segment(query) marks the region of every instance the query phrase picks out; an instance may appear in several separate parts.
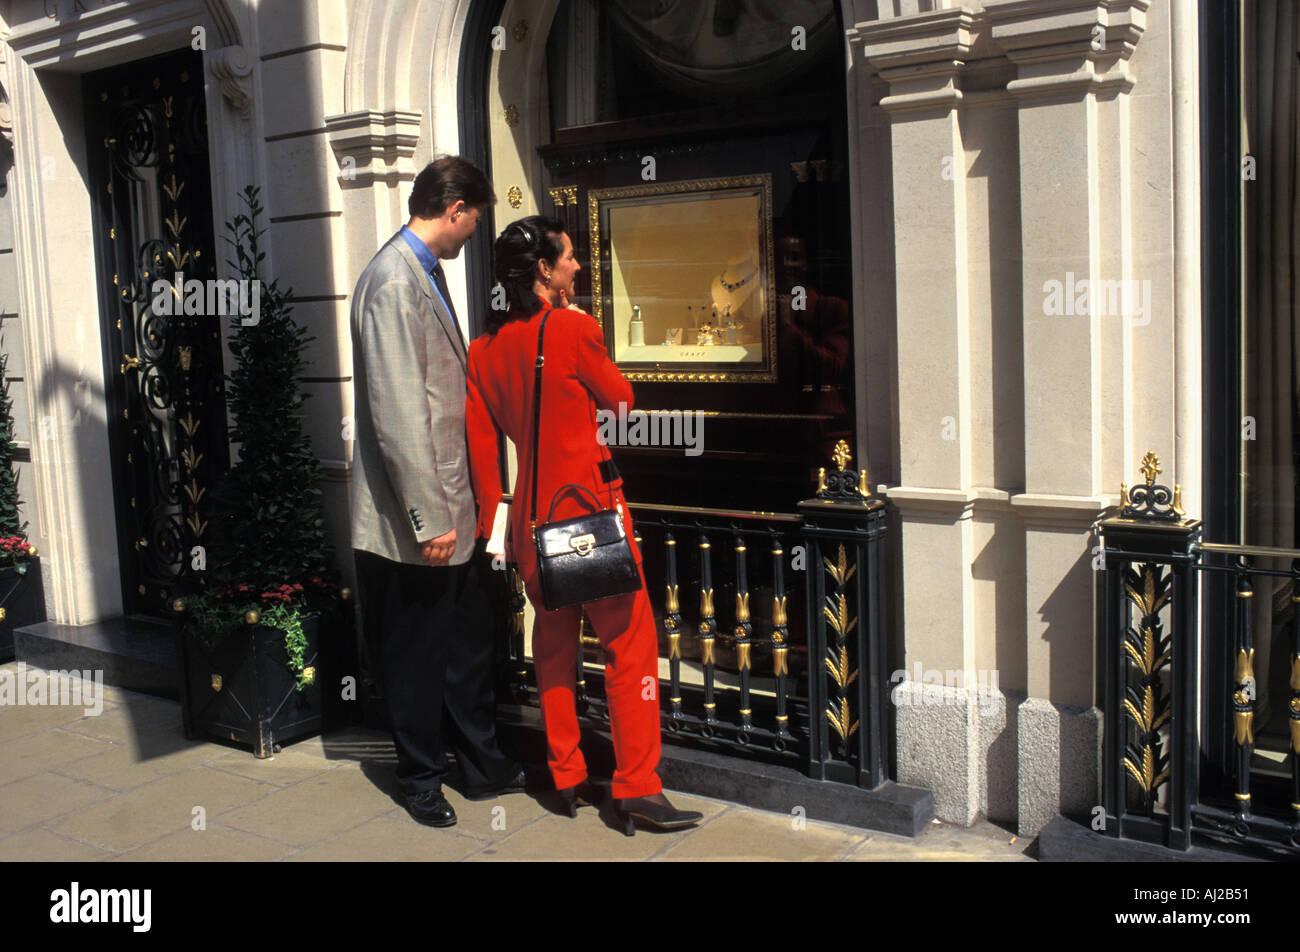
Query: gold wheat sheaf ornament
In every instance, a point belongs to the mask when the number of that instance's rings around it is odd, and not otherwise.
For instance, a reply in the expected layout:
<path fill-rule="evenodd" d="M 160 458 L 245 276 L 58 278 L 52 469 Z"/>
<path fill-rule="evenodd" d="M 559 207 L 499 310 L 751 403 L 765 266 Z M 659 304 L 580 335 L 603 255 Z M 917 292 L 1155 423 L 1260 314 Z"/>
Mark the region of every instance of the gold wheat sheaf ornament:
<path fill-rule="evenodd" d="M 859 722 L 854 719 L 851 723 L 847 690 L 858 675 L 858 671 L 850 667 L 847 638 L 857 625 L 857 619 L 850 615 L 844 587 L 856 572 L 856 565 L 849 565 L 845 548 L 842 544 L 837 547 L 837 557 L 834 563 L 824 556 L 823 561 L 827 571 L 836 582 L 837 594 L 826 596 L 823 614 L 835 636 L 835 645 L 828 648 L 829 654 L 824 660 L 825 667 L 837 686 L 839 695 L 838 702 L 829 699 L 826 714 L 829 723 L 845 743 L 858 728 Z"/>
<path fill-rule="evenodd" d="M 1161 634 L 1158 613 L 1170 601 L 1172 576 L 1153 563 L 1143 563 L 1139 570 L 1127 569 L 1124 576 L 1124 587 L 1127 596 L 1136 608 L 1139 616 L 1138 632 L 1128 627 L 1124 637 L 1124 650 L 1142 676 L 1141 694 L 1127 686 L 1123 708 L 1139 730 L 1141 741 L 1137 747 L 1130 745 L 1122 763 L 1148 797 L 1170 777 L 1169 759 L 1161 754 L 1162 741 L 1157 731 L 1171 719 L 1171 709 L 1167 699 L 1162 702 L 1158 695 L 1158 673 L 1170 664 L 1172 657 L 1171 640 Z"/>

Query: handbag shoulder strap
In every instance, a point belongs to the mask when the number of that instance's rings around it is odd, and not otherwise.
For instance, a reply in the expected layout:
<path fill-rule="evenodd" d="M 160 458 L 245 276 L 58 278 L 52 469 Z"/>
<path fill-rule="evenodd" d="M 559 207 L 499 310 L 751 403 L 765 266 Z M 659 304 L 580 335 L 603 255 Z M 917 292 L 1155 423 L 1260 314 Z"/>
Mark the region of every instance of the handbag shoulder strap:
<path fill-rule="evenodd" d="M 542 371 L 544 363 L 543 346 L 545 326 L 552 309 L 548 309 L 543 316 L 539 326 L 537 355 L 535 365 L 534 400 L 532 427 L 533 431 L 532 446 L 531 476 L 530 480 L 531 496 L 529 515 L 530 524 L 536 524 L 538 469 L 540 422 L 540 413 L 542 394 Z"/>

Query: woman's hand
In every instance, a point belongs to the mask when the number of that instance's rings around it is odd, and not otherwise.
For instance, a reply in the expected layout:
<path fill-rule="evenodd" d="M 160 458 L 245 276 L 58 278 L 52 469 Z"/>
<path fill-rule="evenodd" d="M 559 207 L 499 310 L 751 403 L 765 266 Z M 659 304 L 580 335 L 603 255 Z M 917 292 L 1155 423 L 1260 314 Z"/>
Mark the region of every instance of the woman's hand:
<path fill-rule="evenodd" d="M 564 289 L 560 289 L 560 296 L 561 306 L 584 313 L 577 305 L 569 301 L 567 293 Z"/>

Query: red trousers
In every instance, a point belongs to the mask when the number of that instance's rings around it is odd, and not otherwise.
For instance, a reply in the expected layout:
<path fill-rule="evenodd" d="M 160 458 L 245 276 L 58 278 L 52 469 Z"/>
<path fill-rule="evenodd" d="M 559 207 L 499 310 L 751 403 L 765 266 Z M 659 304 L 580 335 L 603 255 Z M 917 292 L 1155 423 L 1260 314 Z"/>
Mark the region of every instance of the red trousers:
<path fill-rule="evenodd" d="M 582 606 L 606 654 L 605 685 L 617 765 L 610 791 L 615 798 L 626 799 L 661 793 L 662 785 L 656 771 L 660 757 L 660 731 L 657 633 L 643 577 L 641 588 L 635 593 L 592 602 Z M 575 606 L 551 612 L 542 606 L 534 559 L 527 559 L 525 587 L 536 611 L 531 647 L 548 745 L 548 763 L 557 789 L 572 787 L 587 778 L 586 764 L 579 747 L 580 734 L 575 701 L 581 607 Z"/>

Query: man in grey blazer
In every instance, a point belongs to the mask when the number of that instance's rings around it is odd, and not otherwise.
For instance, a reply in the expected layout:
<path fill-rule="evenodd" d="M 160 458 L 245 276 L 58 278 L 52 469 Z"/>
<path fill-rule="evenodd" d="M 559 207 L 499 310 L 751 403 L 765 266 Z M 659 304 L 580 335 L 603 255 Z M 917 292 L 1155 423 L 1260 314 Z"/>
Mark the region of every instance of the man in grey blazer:
<path fill-rule="evenodd" d="M 397 776 L 413 818 L 430 826 L 452 826 L 457 817 L 441 791 L 450 749 L 463 773 L 465 794 L 475 799 L 524 788 L 519 763 L 502 753 L 496 741 L 487 557 L 475 540 L 476 512 L 469 474 L 464 422 L 466 348 L 442 271 L 441 260 L 455 258 L 474 231 L 483 208 L 497 201 L 487 177 L 468 161 L 450 155 L 431 163 L 416 177 L 409 203 L 410 222 L 376 253 L 358 280 L 351 304 L 354 387 L 355 450 L 352 470 L 351 525 L 360 600 L 368 643 L 378 646 L 378 663 L 398 758 Z"/>

